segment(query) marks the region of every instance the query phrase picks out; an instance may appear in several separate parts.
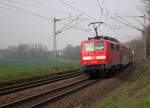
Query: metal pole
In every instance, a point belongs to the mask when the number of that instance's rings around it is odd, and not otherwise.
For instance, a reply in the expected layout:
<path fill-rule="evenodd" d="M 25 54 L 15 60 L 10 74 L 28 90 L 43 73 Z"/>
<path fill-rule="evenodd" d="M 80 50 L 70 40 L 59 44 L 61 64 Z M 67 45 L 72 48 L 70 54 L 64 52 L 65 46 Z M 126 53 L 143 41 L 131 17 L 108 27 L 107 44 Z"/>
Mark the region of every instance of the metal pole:
<path fill-rule="evenodd" d="M 134 53 L 133 58 L 134 63 L 135 61 L 135 50 L 134 39 L 132 42 L 132 49 Z"/>
<path fill-rule="evenodd" d="M 55 68 L 57 71 L 56 67 L 57 69 L 57 45 L 56 34 L 57 36 L 56 31 L 56 21 L 57 21 L 55 17 L 54 16 L 53 23 L 53 44 L 54 58 L 55 64 Z"/>
<path fill-rule="evenodd" d="M 143 36 L 144 34 L 143 39 L 143 60 L 146 61 L 147 57 L 147 52 L 146 39 L 146 34 L 147 36 L 146 29 L 146 15 L 143 16 L 144 21 L 144 25 Z"/>

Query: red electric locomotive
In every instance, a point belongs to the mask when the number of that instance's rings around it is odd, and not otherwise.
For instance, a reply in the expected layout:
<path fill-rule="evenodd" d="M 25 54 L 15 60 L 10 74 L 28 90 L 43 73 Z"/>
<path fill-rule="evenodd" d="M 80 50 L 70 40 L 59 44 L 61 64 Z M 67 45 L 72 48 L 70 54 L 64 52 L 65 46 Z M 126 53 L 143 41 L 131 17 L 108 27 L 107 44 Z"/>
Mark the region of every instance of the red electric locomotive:
<path fill-rule="evenodd" d="M 121 43 L 117 40 L 117 39 L 106 36 L 95 36 L 97 37 L 89 38 L 87 39 L 89 40 L 83 41 L 81 43 L 81 69 L 88 75 L 92 78 L 95 77 L 105 76 L 107 77 L 111 76 L 112 73 L 116 71 L 113 71 L 119 69 L 122 67 L 126 66 L 132 61 L 132 57 L 131 50 L 128 46 Z"/>

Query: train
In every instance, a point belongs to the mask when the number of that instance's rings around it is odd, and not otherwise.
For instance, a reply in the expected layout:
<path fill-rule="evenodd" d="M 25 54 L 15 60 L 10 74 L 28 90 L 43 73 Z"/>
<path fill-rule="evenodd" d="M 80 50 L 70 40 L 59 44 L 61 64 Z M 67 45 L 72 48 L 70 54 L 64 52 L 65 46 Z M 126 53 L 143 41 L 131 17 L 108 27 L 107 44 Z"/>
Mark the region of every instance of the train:
<path fill-rule="evenodd" d="M 108 77 L 112 76 L 112 74 L 116 72 L 124 67 L 125 67 L 132 63 L 132 52 L 131 48 L 127 45 L 122 43 L 116 39 L 112 37 L 106 36 L 97 36 L 95 37 L 89 37 L 88 40 L 85 40 L 81 42 L 81 60 L 80 62 L 81 66 L 81 70 L 91 78 L 99 78 L 105 76 L 103 77 Z"/>

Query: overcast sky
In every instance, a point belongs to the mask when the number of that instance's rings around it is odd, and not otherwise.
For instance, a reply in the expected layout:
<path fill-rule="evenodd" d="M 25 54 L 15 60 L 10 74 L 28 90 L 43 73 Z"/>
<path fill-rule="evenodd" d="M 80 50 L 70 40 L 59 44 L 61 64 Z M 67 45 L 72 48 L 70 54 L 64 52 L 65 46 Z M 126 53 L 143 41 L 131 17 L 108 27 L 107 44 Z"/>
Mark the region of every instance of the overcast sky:
<path fill-rule="evenodd" d="M 133 29 L 124 29 L 113 31 L 112 28 L 115 29 L 120 24 L 110 19 L 110 17 L 115 16 L 116 13 L 122 14 L 133 15 L 142 15 L 142 3 L 138 0 L 98 0 L 83 0 L 62 0 L 67 4 L 63 4 L 60 0 L 25 0 L 27 1 L 21 0 L 0 0 L 0 48 L 5 48 L 11 45 L 16 45 L 22 43 L 41 43 L 47 46 L 51 51 L 53 46 L 53 23 L 52 19 L 55 17 L 61 19 L 57 23 L 57 30 L 60 30 L 65 24 L 69 23 L 71 19 L 78 18 L 78 20 L 74 21 L 73 24 L 79 23 L 79 25 L 63 32 L 57 35 L 58 45 L 58 49 L 62 49 L 68 44 L 79 45 L 82 40 L 86 40 L 90 36 L 94 36 L 93 32 L 88 32 L 76 30 L 75 29 L 88 29 L 88 23 L 95 21 L 103 21 L 108 25 L 102 25 L 99 32 L 102 34 L 112 36 L 124 42 L 134 38 L 137 36 L 140 36 L 140 32 Z M 132 18 L 124 17 L 133 24 L 140 27 L 139 23 Z M 49 18 L 49 20 L 40 17 L 29 13 L 24 11 L 25 10 L 34 13 L 38 15 L 45 16 Z M 104 15 L 101 19 L 101 11 L 103 7 Z M 99 2 L 102 7 L 101 9 L 98 4 Z M 141 11 L 138 11 L 140 7 Z"/>

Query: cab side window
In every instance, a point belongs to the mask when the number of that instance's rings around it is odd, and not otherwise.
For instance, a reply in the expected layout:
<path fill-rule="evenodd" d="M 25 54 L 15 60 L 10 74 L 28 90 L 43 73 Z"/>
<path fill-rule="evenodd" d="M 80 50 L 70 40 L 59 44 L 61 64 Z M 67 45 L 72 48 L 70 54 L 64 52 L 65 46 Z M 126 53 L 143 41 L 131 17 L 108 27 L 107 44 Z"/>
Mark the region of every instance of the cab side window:
<path fill-rule="evenodd" d="M 111 43 L 111 49 L 114 50 L 114 44 Z"/>
<path fill-rule="evenodd" d="M 108 48 L 111 49 L 111 43 L 108 43 Z"/>
<path fill-rule="evenodd" d="M 118 45 L 111 43 L 110 46 L 111 51 L 112 50 L 119 51 L 119 45 Z"/>
<path fill-rule="evenodd" d="M 117 45 L 117 51 L 121 50 L 119 49 L 119 45 Z"/>

